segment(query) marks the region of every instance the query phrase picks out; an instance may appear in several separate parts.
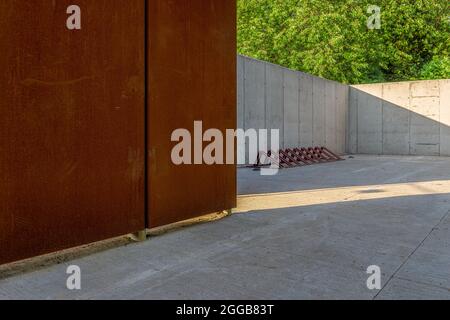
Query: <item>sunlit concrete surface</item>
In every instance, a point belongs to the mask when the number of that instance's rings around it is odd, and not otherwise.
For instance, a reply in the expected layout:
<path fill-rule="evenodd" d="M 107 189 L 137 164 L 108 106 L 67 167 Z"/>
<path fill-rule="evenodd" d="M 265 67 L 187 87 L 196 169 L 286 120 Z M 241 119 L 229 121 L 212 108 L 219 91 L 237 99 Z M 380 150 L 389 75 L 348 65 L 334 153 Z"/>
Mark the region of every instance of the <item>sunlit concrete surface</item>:
<path fill-rule="evenodd" d="M 53 299 L 337 299 L 450 299 L 450 158 L 423 157 L 356 156 L 341 162 L 283 170 L 276 176 L 260 176 L 258 172 L 248 169 L 239 169 L 239 205 L 234 216 L 216 222 L 190 227 L 139 243 L 113 249 L 76 260 L 0 281 L 0 298 Z M 82 271 L 82 288 L 79 292 L 66 290 L 66 267 L 72 264 L 80 266 Z M 380 266 L 382 273 L 382 290 L 368 290 L 366 268 L 372 265 Z"/>

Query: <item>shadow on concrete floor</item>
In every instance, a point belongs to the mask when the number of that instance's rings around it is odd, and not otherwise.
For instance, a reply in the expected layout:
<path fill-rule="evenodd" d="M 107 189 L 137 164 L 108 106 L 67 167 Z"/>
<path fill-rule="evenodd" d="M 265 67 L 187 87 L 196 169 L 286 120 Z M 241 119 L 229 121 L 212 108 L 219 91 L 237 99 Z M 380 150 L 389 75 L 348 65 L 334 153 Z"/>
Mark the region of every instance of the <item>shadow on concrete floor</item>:
<path fill-rule="evenodd" d="M 146 242 L 113 249 L 76 260 L 0 281 L 0 299 L 20 298 L 25 299 L 437 299 L 450 299 L 450 187 L 450 179 L 446 180 L 450 159 L 437 159 L 434 163 L 430 158 L 376 157 L 357 157 L 348 161 L 319 166 L 286 170 L 261 187 L 259 177 L 248 171 L 239 171 L 240 188 L 255 194 L 239 198 L 250 200 L 245 208 L 241 206 L 235 215 L 213 223 L 198 225 L 154 238 Z M 69 264 L 79 265 L 82 271 L 82 291 L 67 291 L 66 286 L 66 269 Z M 371 265 L 377 265 L 381 267 L 383 291 L 368 290 L 366 268 Z M 275 197 L 273 202 L 251 201 L 256 197 Z M 288 201 L 279 201 L 280 192 L 287 192 Z M 360 192 L 365 190 L 375 190 L 378 192 Z M 428 175 L 431 180 L 425 180 L 423 175 Z M 354 179 L 358 183 L 346 184 Z M 260 194 L 265 189 L 268 194 Z"/>

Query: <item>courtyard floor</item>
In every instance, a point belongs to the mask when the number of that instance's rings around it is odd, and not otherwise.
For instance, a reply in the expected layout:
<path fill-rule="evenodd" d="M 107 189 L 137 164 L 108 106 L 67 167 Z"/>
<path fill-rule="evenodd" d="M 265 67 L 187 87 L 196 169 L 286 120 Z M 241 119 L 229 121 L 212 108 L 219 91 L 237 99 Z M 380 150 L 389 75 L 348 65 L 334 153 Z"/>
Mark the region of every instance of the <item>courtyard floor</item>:
<path fill-rule="evenodd" d="M 450 158 L 369 156 L 357 155 L 340 162 L 282 170 L 275 176 L 260 176 L 258 171 L 238 169 L 239 193 L 238 207 L 234 215 L 218 221 L 189 227 L 151 238 L 147 241 L 118 247 L 66 262 L 0 280 L 0 299 L 450 299 Z M 82 290 L 70 292 L 66 287 L 68 265 L 78 265 L 82 272 Z M 372 265 L 380 266 L 382 290 L 368 290 L 366 283 L 369 276 L 365 271 Z"/>

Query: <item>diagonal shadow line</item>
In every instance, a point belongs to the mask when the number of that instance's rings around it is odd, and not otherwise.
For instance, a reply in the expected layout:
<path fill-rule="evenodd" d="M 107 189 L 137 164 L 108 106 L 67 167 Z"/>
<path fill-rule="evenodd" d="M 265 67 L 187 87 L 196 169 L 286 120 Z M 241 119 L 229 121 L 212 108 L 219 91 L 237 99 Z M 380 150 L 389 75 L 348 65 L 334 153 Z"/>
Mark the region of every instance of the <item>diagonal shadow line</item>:
<path fill-rule="evenodd" d="M 402 82 L 401 84 L 408 84 L 408 97 L 400 92 L 397 98 L 408 101 L 408 105 L 401 105 L 394 103 L 393 99 L 384 97 L 384 85 L 395 85 L 399 83 L 387 83 L 357 86 L 350 86 L 348 139 L 353 142 L 348 145 L 348 149 L 353 153 L 360 154 L 411 155 L 450 156 L 450 142 L 446 142 L 450 137 L 450 101 L 447 102 L 448 107 L 444 106 L 445 97 L 441 89 L 448 79 L 432 80 L 438 83 L 440 89 L 438 94 L 431 94 L 424 96 L 412 96 L 412 84 L 418 82 Z M 412 105 L 412 99 L 425 99 L 434 99 L 435 101 L 429 105 Z M 381 86 L 379 95 L 374 92 L 377 86 Z M 412 109 L 423 109 L 421 113 Z M 366 91 L 361 87 L 367 87 Z"/>

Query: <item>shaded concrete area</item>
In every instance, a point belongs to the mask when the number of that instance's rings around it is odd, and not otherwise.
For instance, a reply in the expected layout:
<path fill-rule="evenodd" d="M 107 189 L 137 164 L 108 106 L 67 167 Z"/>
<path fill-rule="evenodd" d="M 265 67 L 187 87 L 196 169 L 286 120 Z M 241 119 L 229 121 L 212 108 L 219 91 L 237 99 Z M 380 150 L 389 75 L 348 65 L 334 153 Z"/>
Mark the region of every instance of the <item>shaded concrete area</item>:
<path fill-rule="evenodd" d="M 444 80 L 434 80 L 369 84 L 351 86 L 349 102 L 348 143 L 348 152 L 359 154 L 369 154 L 450 156 L 450 79 Z"/>
<path fill-rule="evenodd" d="M 139 243 L 113 249 L 76 260 L 0 281 L 0 299 L 20 298 L 33 299 L 317 299 L 450 299 L 450 158 L 424 157 L 355 156 L 342 162 L 283 170 L 275 177 L 263 177 L 250 169 L 239 169 L 239 188 L 241 195 L 235 215 L 217 222 L 199 225 L 177 231 Z M 82 290 L 74 292 L 66 290 L 66 267 L 70 264 L 80 265 L 82 272 Z M 371 265 L 379 265 L 382 271 L 382 291 L 372 291 L 366 288 L 366 268 Z"/>

